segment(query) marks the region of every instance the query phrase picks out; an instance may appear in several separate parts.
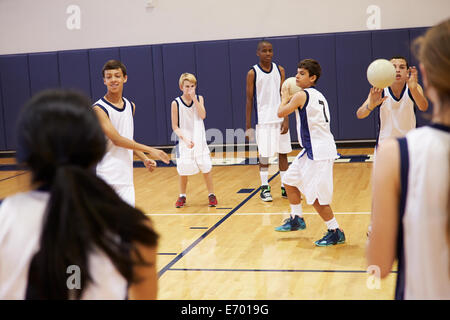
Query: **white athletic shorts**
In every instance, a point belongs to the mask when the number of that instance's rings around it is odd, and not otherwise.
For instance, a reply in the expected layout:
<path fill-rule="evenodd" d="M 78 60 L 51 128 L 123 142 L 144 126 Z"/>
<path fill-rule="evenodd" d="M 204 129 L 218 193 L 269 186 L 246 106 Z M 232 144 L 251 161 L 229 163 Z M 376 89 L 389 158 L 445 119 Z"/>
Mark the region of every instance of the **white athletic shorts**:
<path fill-rule="evenodd" d="M 297 187 L 304 196 L 305 196 L 307 204 L 311 205 L 315 202 L 316 198 L 321 205 L 328 205 L 332 202 L 333 188 L 333 170 L 334 160 L 313 160 L 309 159 L 306 153 L 306 150 L 302 150 L 297 157 L 293 161 L 284 175 L 282 182 L 286 185 Z"/>
<path fill-rule="evenodd" d="M 177 170 L 180 176 L 185 176 L 194 175 L 200 172 L 207 173 L 211 171 L 212 167 L 212 163 L 211 158 L 209 153 L 205 153 L 200 155 L 192 155 L 191 157 L 185 156 L 187 157 L 181 157 L 176 159 Z"/>
<path fill-rule="evenodd" d="M 258 152 L 261 157 L 273 157 L 276 153 L 283 154 L 289 154 L 292 150 L 291 145 L 290 134 L 289 129 L 286 134 L 280 134 L 281 127 L 281 123 L 270 123 L 268 124 L 256 124 L 255 135 L 256 141 L 258 148 Z"/>
<path fill-rule="evenodd" d="M 111 185 L 111 186 L 122 199 L 130 205 L 134 207 L 135 207 L 135 192 L 134 185 Z"/>

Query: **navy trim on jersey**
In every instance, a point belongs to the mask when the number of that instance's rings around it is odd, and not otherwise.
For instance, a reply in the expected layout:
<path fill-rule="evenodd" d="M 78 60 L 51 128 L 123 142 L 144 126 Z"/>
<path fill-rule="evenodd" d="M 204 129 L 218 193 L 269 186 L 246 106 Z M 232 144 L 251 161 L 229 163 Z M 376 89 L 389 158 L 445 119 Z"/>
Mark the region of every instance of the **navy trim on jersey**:
<path fill-rule="evenodd" d="M 429 126 L 429 127 L 439 130 L 449 133 L 450 133 L 450 126 L 442 125 L 444 124 L 435 123 L 431 123 Z"/>
<path fill-rule="evenodd" d="M 126 102 L 122 96 L 122 98 L 123 104 L 124 102 L 124 107 L 121 109 L 120 109 L 116 107 L 112 104 L 109 102 L 103 97 L 104 98 L 101 98 L 102 101 L 114 109 L 119 112 L 123 112 L 126 108 Z"/>
<path fill-rule="evenodd" d="M 99 104 L 95 104 L 93 107 L 97 106 L 97 107 L 101 108 L 107 115 L 109 119 L 109 113 L 106 108 Z"/>
<path fill-rule="evenodd" d="M 176 102 L 177 106 L 177 121 L 178 121 L 177 125 L 179 128 L 180 124 L 180 117 L 179 104 L 177 99 L 173 100 Z"/>
<path fill-rule="evenodd" d="M 391 96 L 395 101 L 399 102 L 402 98 L 406 89 L 406 82 L 401 92 L 400 97 L 399 99 L 396 98 L 392 91 L 391 87 L 388 87 L 389 92 Z"/>
<path fill-rule="evenodd" d="M 406 137 L 402 137 L 397 139 L 399 144 L 400 156 L 400 173 L 401 191 L 398 212 L 398 223 L 397 246 L 398 270 L 395 295 L 395 300 L 404 300 L 405 282 L 405 257 L 404 253 L 403 232 L 403 219 L 405 212 L 406 203 L 408 188 L 409 160 L 408 148 L 407 141 Z"/>
<path fill-rule="evenodd" d="M 190 105 L 187 105 L 183 99 L 181 95 L 180 97 L 179 97 L 184 106 L 188 107 L 186 108 L 191 108 L 194 102 L 193 100 L 192 100 Z"/>
<path fill-rule="evenodd" d="M 254 71 L 254 77 L 253 84 L 254 88 L 253 93 L 253 108 L 254 110 L 256 123 L 258 123 L 258 119 L 257 104 L 257 92 L 256 81 L 257 73 L 254 67 L 250 68 Z"/>
<path fill-rule="evenodd" d="M 275 64 L 279 73 L 280 77 L 280 82 L 281 80 L 281 72 L 280 68 L 279 70 L 280 66 Z"/>
<path fill-rule="evenodd" d="M 305 148 L 309 159 L 314 160 L 313 155 L 311 142 L 311 138 L 309 130 L 307 115 L 306 109 L 309 101 L 309 93 L 305 89 L 304 92 L 305 92 L 307 97 L 304 105 L 302 109 L 301 107 L 299 111 L 301 125 L 300 128 L 300 134 L 302 142 L 303 147 Z"/>
<path fill-rule="evenodd" d="M 263 69 L 260 65 L 259 62 L 257 65 L 261 71 L 267 74 L 270 74 L 271 73 L 273 69 L 273 64 L 275 63 L 271 62 L 271 67 L 269 71 L 268 72 L 264 70 Z"/>

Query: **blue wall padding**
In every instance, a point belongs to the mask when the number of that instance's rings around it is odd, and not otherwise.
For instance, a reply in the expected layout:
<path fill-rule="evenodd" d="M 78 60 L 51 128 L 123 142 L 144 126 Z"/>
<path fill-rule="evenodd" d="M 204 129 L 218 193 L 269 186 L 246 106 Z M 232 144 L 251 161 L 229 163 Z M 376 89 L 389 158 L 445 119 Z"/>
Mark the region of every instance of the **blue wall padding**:
<path fill-rule="evenodd" d="M 336 77 L 338 98 L 339 122 L 339 139 L 347 140 L 360 139 L 373 139 L 375 136 L 375 118 L 372 116 L 360 121 L 356 117 L 356 110 L 364 101 L 367 96 L 370 87 L 366 75 L 366 71 L 368 66 L 372 60 L 371 32 L 357 32 L 353 33 L 336 34 Z"/>
<path fill-rule="evenodd" d="M 4 122 L 5 134 L 1 133 L 4 137 L 6 143 L 5 150 L 15 150 L 16 146 L 15 131 L 16 122 L 21 108 L 31 96 L 30 91 L 29 69 L 28 60 L 28 55 L 22 54 L 20 55 L 16 55 L 0 56 L 0 66 L 1 86 L 4 116 L 3 120 Z"/>
<path fill-rule="evenodd" d="M 331 115 L 331 130 L 336 140 L 354 140 L 377 139 L 378 112 L 361 121 L 356 118 L 356 110 L 367 97 L 370 86 L 366 77 L 367 66 L 376 58 L 389 58 L 394 55 L 403 55 L 410 60 L 410 64 L 418 67 L 417 61 L 410 49 L 414 39 L 424 33 L 428 28 L 407 28 L 409 29 L 382 30 L 228 40 L 91 49 L 0 56 L 0 150 L 15 150 L 14 131 L 15 123 L 21 107 L 34 94 L 44 89 L 61 87 L 81 91 L 95 101 L 107 93 L 100 70 L 108 59 L 121 59 L 127 67 L 129 77 L 124 90 L 124 96 L 136 103 L 135 126 L 135 140 L 145 144 L 159 146 L 172 145 L 171 104 L 174 98 L 182 94 L 177 81 L 184 71 L 196 74 L 198 81 L 197 93 L 204 96 L 207 115 L 205 122 L 206 129 L 217 128 L 225 139 L 227 129 L 245 129 L 246 83 L 247 73 L 258 60 L 256 53 L 257 42 L 264 39 L 272 42 L 274 50 L 274 61 L 285 68 L 287 77 L 295 76 L 298 62 L 308 57 L 318 60 L 322 67 L 322 75 L 316 87 L 324 94 L 328 101 Z M 419 127 L 430 122 L 424 116 L 431 115 L 432 109 L 431 103 L 428 113 L 416 112 Z M 295 116 L 290 115 L 291 141 L 298 141 L 295 126 Z M 256 111 L 252 111 L 252 127 L 256 122 Z M 209 143 L 229 143 L 212 138 Z"/>
<path fill-rule="evenodd" d="M 90 77 L 89 60 L 88 50 L 71 50 L 69 51 L 62 51 L 58 53 L 59 71 L 59 76 L 61 87 L 63 88 L 76 90 L 83 93 L 92 99 L 91 87 L 90 85 L 91 81 Z"/>
<path fill-rule="evenodd" d="M 29 60 L 30 87 L 31 91 L 31 96 L 43 90 L 48 89 L 57 88 L 60 86 L 58 64 L 58 57 L 56 51 L 51 53 L 45 53 L 31 54 L 28 56 Z"/>

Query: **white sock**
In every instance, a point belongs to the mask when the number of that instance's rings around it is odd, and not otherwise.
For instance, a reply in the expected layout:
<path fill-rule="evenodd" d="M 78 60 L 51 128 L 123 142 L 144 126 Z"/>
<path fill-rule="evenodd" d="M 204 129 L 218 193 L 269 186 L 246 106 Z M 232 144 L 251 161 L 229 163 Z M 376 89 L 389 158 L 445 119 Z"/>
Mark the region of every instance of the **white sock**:
<path fill-rule="evenodd" d="M 333 219 L 329 220 L 330 221 L 325 221 L 328 230 L 335 230 L 339 228 L 339 225 L 336 219 L 335 218 L 334 216 Z"/>
<path fill-rule="evenodd" d="M 211 193 L 207 196 L 216 195 L 213 193 Z"/>
<path fill-rule="evenodd" d="M 285 176 L 286 171 L 280 171 L 281 185 L 283 187 L 284 187 L 283 180 L 284 174 Z"/>
<path fill-rule="evenodd" d="M 181 194 L 178 196 L 182 197 L 186 197 L 186 194 Z"/>
<path fill-rule="evenodd" d="M 260 171 L 261 184 L 262 186 L 267 185 L 268 185 L 268 171 Z"/>
<path fill-rule="evenodd" d="M 303 217 L 302 206 L 301 202 L 300 204 L 294 205 L 295 204 L 290 204 L 291 209 L 291 213 L 290 214 L 293 219 L 295 216 L 299 216 L 301 218 Z"/>

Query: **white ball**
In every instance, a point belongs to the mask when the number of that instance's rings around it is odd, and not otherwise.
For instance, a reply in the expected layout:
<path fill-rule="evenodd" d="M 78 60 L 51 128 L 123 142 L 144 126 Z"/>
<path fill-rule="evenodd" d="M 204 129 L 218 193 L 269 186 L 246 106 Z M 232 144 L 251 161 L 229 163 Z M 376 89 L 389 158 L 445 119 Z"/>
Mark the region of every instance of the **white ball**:
<path fill-rule="evenodd" d="M 369 66 L 367 70 L 367 78 L 370 84 L 374 87 L 382 89 L 391 85 L 395 80 L 396 76 L 396 72 L 395 68 L 391 62 L 385 59 L 377 59 L 372 62 Z"/>
<path fill-rule="evenodd" d="M 288 88 L 289 95 L 292 96 L 296 93 L 302 90 L 301 88 L 296 85 L 296 78 L 294 77 L 289 77 L 284 81 L 282 86 L 283 88 L 286 87 Z"/>

